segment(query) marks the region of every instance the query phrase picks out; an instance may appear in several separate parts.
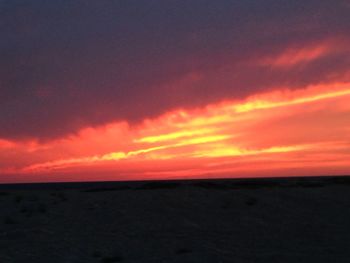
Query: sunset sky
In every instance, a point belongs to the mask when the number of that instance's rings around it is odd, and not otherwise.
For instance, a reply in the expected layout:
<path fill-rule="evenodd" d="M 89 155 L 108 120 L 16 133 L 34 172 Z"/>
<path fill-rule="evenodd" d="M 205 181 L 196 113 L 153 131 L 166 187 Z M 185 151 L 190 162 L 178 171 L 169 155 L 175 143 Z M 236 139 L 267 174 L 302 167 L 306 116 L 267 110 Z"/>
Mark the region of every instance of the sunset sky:
<path fill-rule="evenodd" d="M 0 1 L 0 183 L 160 179 L 337 175 L 350 174 L 350 0 L 309 0 L 305 1 L 275 0 L 216 0 L 98 0 L 53 1 L 49 0 Z"/>

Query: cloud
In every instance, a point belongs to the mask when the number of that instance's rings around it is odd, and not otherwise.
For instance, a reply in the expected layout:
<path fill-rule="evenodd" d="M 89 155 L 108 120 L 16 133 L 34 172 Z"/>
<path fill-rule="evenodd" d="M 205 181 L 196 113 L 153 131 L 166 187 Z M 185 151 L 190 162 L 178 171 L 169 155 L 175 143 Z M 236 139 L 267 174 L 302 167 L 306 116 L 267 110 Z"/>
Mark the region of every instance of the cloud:
<path fill-rule="evenodd" d="M 126 121 L 133 126 L 147 118 L 151 118 L 173 109 L 198 107 L 211 103 L 229 99 L 240 99 L 259 92 L 283 87 L 302 89 L 309 85 L 345 80 L 349 78 L 349 51 L 343 48 L 349 41 L 348 9 L 344 8 L 344 1 L 309 1 L 305 2 L 277 1 L 162 1 L 60 1 L 32 1 L 0 2 L 0 29 L 2 33 L 0 48 L 0 137 L 9 140 L 32 140 L 47 141 L 65 137 L 69 134 L 76 134 L 84 128 L 98 126 L 113 122 Z M 267 64 L 261 64 L 262 58 L 268 58 Z"/>
<path fill-rule="evenodd" d="M 0 141 L 0 157 L 2 161 L 0 168 L 0 181 L 8 181 L 9 177 L 1 174 L 25 175 L 21 180 L 56 180 L 58 175 L 63 175 L 60 180 L 67 179 L 67 173 L 71 176 L 68 180 L 86 180 L 75 174 L 90 171 L 89 179 L 114 180 L 137 178 L 146 179 L 149 174 L 154 178 L 185 176 L 194 177 L 217 176 L 233 175 L 243 171 L 245 175 L 250 175 L 281 171 L 291 172 L 297 168 L 299 176 L 309 170 L 313 174 L 337 171 L 349 171 L 349 134 L 350 121 L 349 117 L 350 107 L 348 103 L 350 95 L 350 82 L 337 82 L 330 84 L 311 85 L 304 89 L 284 89 L 254 95 L 244 100 L 229 100 L 189 110 L 179 109 L 167 112 L 153 119 L 145 119 L 138 125 L 130 125 L 126 122 L 114 122 L 106 125 L 81 129 L 76 134 L 45 142 L 35 141 Z"/>

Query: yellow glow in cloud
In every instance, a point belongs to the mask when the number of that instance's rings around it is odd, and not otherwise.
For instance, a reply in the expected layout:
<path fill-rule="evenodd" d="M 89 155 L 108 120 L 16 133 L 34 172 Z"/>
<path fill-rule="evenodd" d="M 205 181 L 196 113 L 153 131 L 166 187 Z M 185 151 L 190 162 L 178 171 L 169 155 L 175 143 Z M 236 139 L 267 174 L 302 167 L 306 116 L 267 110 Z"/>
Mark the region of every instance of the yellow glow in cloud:
<path fill-rule="evenodd" d="M 142 124 L 132 128 L 126 122 L 111 124 L 101 127 L 85 129 L 76 135 L 44 144 L 35 143 L 35 147 L 20 143 L 10 144 L 0 141 L 0 145 L 14 147 L 15 151 L 28 156 L 32 163 L 26 162 L 17 172 L 36 174 L 45 171 L 68 171 L 76 166 L 83 170 L 95 167 L 118 167 L 116 171 L 130 167 L 138 172 L 138 176 L 149 174 L 170 174 L 174 175 L 181 170 L 181 174 L 189 173 L 207 174 L 211 163 L 224 166 L 214 171 L 236 171 L 244 169 L 249 172 L 249 163 L 258 162 L 262 166 L 265 160 L 270 167 L 294 167 L 299 163 L 305 163 L 334 162 L 334 158 L 338 158 L 340 164 L 347 164 L 346 157 L 350 156 L 349 144 L 350 107 L 346 106 L 350 98 L 350 83 L 333 83 L 328 85 L 318 85 L 296 90 L 278 90 L 249 98 L 244 102 L 227 101 L 192 110 L 175 110 L 152 120 L 148 119 Z M 316 108 L 330 113 L 320 118 L 318 110 L 309 114 L 315 114 L 313 118 L 303 119 L 311 104 L 318 106 Z M 285 132 L 282 120 L 294 115 L 297 121 Z M 335 143 L 334 137 L 329 137 L 330 129 L 336 131 L 339 143 Z M 274 108 L 285 108 L 285 110 L 265 111 Z M 305 129 L 311 126 L 317 135 Z M 256 128 L 264 124 L 268 129 Z"/>
<path fill-rule="evenodd" d="M 304 97 L 298 97 L 283 101 L 272 101 L 266 100 L 262 97 L 261 99 L 258 98 L 252 101 L 241 104 L 235 105 L 234 108 L 236 112 L 245 112 L 262 109 L 267 109 L 286 106 L 301 104 L 306 103 L 313 102 L 321 100 L 334 98 L 343 96 L 350 95 L 350 85 L 346 84 L 340 84 L 339 82 L 338 86 L 345 86 L 346 89 L 327 92 L 319 93 L 321 94 L 308 95 Z"/>
<path fill-rule="evenodd" d="M 224 146 L 222 144 L 219 148 L 210 149 L 210 151 L 205 151 L 199 152 L 194 156 L 199 157 L 222 157 L 237 156 L 256 155 L 266 153 L 284 153 L 303 150 L 308 148 L 309 147 L 304 145 L 284 146 L 279 146 L 263 149 L 254 150 L 246 149 L 242 149 L 232 146 L 228 145 Z"/>
<path fill-rule="evenodd" d="M 199 129 L 197 130 L 191 130 L 179 131 L 166 134 L 160 134 L 162 135 L 144 137 L 140 139 L 135 140 L 135 142 L 142 142 L 153 143 L 157 142 L 166 141 L 172 140 L 184 137 L 189 137 L 198 135 L 202 135 L 208 133 L 210 133 L 214 131 L 213 129 Z"/>

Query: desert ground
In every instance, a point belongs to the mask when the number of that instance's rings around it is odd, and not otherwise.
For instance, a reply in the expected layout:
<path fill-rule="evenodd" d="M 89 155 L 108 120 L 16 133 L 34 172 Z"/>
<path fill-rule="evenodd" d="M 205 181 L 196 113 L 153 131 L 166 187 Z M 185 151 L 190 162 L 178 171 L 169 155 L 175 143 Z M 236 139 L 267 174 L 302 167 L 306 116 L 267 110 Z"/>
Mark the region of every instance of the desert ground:
<path fill-rule="evenodd" d="M 277 262 L 281 263 L 296 262 L 350 262 L 350 177 L 313 177 L 309 178 L 255 179 L 168 181 L 38 184 L 0 185 L 0 263 L 58 263 L 99 262 L 103 263 L 120 262 L 252 262 Z"/>

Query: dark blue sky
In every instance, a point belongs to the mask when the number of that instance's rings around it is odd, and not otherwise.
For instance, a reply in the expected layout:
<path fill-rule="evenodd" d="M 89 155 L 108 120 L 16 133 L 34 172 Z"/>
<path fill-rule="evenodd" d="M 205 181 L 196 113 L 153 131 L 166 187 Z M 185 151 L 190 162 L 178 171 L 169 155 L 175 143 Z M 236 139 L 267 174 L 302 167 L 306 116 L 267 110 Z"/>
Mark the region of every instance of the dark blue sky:
<path fill-rule="evenodd" d="M 137 122 L 146 117 L 151 117 L 177 107 L 193 107 L 225 99 L 240 98 L 279 86 L 295 88 L 349 77 L 350 56 L 349 49 L 344 48 L 350 43 L 350 4 L 347 0 L 329 1 L 316 0 L 300 1 L 276 1 L 180 0 L 146 0 L 104 1 L 0 0 L 0 138 L 28 138 L 49 139 L 76 132 L 80 128 L 120 120 Z M 302 65 L 285 67 L 274 67 L 260 63 L 262 58 L 277 56 L 287 50 L 296 50 L 316 46 L 321 43 L 331 43 L 331 52 Z"/>

